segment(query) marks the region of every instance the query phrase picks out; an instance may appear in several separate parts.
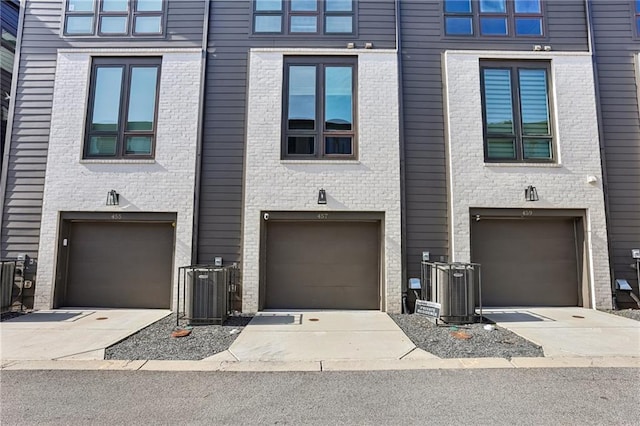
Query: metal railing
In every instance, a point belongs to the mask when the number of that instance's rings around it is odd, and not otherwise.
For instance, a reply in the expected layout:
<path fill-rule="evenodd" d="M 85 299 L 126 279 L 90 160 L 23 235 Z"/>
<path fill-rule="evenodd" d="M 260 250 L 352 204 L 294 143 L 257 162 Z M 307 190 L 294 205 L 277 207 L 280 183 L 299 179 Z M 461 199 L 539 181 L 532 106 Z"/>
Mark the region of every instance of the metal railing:
<path fill-rule="evenodd" d="M 10 310 L 12 306 L 12 295 L 15 278 L 16 264 L 16 260 L 2 260 L 0 263 L 0 312 L 4 313 Z"/>
<path fill-rule="evenodd" d="M 210 265 L 191 265 L 179 267 L 179 276 L 177 306 L 177 326 L 181 320 L 186 320 L 190 325 L 223 324 L 232 311 L 237 308 L 241 297 L 240 282 L 240 270 L 236 265 L 232 266 L 221 267 Z"/>
<path fill-rule="evenodd" d="M 480 321 L 482 317 L 482 302 L 481 265 L 476 263 L 465 263 L 459 262 L 449 263 L 424 261 L 421 265 L 422 296 L 425 300 L 441 304 L 440 319 L 447 323 L 467 323 Z M 479 314 L 476 314 L 476 306 L 479 306 Z"/>

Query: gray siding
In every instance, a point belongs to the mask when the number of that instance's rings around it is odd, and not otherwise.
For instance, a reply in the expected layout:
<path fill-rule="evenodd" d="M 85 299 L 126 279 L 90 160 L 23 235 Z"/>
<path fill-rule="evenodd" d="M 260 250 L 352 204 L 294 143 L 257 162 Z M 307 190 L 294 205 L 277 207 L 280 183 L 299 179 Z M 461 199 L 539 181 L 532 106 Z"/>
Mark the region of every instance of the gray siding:
<path fill-rule="evenodd" d="M 169 0 L 167 12 L 167 36 L 161 39 L 101 38 L 60 38 L 63 4 L 62 0 L 27 0 L 26 5 L 17 91 L 15 95 L 15 108 L 3 214 L 0 253 L 2 257 L 14 257 L 19 253 L 26 253 L 35 258 L 37 254 L 46 162 L 57 52 L 59 48 L 142 47 L 200 47 L 202 38 L 204 0 Z"/>
<path fill-rule="evenodd" d="M 357 2 L 358 36 L 315 36 L 311 37 L 281 36 L 251 36 L 252 5 L 250 1 L 217 1 L 212 1 L 209 37 L 209 48 L 202 162 L 198 242 L 198 263 L 211 262 L 215 256 L 222 256 L 226 262 L 240 261 L 243 170 L 247 73 L 248 52 L 250 48 L 271 47 L 345 48 L 348 42 L 354 42 L 361 46 L 366 42 L 373 42 L 376 48 L 395 48 L 395 2 L 391 0 L 373 0 Z"/>
<path fill-rule="evenodd" d="M 640 53 L 640 37 L 635 36 L 632 2 L 623 0 L 592 0 L 591 5 L 593 31 L 599 87 L 599 93 L 605 153 L 605 163 L 608 185 L 607 189 L 610 254 L 613 265 L 613 277 L 629 280 L 637 294 L 638 286 L 635 272 L 632 268 L 631 249 L 640 247 L 640 118 L 636 72 L 640 72 L 634 65 L 634 55 Z"/>
<path fill-rule="evenodd" d="M 438 260 L 440 256 L 447 256 L 449 251 L 447 219 L 447 183 L 445 152 L 443 97 L 441 59 L 442 53 L 447 50 L 518 50 L 531 51 L 534 44 L 551 45 L 554 51 L 588 51 L 587 21 L 584 0 L 558 0 L 545 2 L 547 35 L 541 38 L 462 38 L 445 37 L 443 27 L 443 2 L 436 0 L 402 0 L 400 13 L 403 97 L 406 211 L 406 255 L 408 276 L 418 276 L 422 250 L 430 251 L 432 259 Z"/>

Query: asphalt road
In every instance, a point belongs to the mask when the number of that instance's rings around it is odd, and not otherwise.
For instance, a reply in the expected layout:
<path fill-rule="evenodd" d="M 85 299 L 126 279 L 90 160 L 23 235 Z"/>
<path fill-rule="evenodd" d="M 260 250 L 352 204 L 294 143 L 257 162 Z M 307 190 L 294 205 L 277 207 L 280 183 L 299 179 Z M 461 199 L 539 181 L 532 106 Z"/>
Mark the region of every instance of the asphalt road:
<path fill-rule="evenodd" d="M 204 424 L 261 424 L 284 425 L 320 424 L 324 425 L 355 424 L 405 425 L 409 424 L 484 425 L 591 425 L 637 424 L 640 414 L 640 369 L 584 369 L 477 370 L 439 370 L 375 372 L 260 373 L 190 372 L 42 371 L 4 371 L 0 373 L 1 387 L 0 423 L 4 426 L 18 424 L 68 424 L 79 425 L 102 424 Z"/>

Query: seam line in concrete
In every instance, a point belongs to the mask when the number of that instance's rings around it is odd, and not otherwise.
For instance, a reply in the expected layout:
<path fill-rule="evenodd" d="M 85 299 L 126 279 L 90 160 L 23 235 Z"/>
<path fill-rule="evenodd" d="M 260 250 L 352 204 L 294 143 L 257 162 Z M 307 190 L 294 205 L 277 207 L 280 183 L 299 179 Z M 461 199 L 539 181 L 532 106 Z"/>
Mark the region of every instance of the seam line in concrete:
<path fill-rule="evenodd" d="M 410 350 L 404 354 L 399 357 L 398 359 L 401 360 L 403 359 L 411 353 L 415 351 L 417 348 L 418 347 L 414 345 L 414 347 Z"/>

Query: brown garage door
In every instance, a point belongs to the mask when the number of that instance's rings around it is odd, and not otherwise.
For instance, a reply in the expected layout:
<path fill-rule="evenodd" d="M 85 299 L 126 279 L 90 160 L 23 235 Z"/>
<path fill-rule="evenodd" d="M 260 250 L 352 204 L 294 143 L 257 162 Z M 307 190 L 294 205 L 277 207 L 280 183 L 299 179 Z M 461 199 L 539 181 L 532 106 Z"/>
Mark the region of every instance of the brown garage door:
<path fill-rule="evenodd" d="M 288 309 L 380 309 L 379 262 L 379 222 L 277 222 L 273 221 L 268 223 L 266 237 L 266 263 L 265 308 Z"/>
<path fill-rule="evenodd" d="M 69 257 L 64 306 L 133 308 L 170 308 L 174 228 L 171 223 L 73 222 L 70 229 L 69 246 Z"/>
<path fill-rule="evenodd" d="M 574 219 L 522 219 L 506 220 L 483 218 L 477 222 L 473 221 L 472 238 L 472 260 L 482 265 L 482 303 L 486 306 L 578 306 L 579 288 Z"/>

